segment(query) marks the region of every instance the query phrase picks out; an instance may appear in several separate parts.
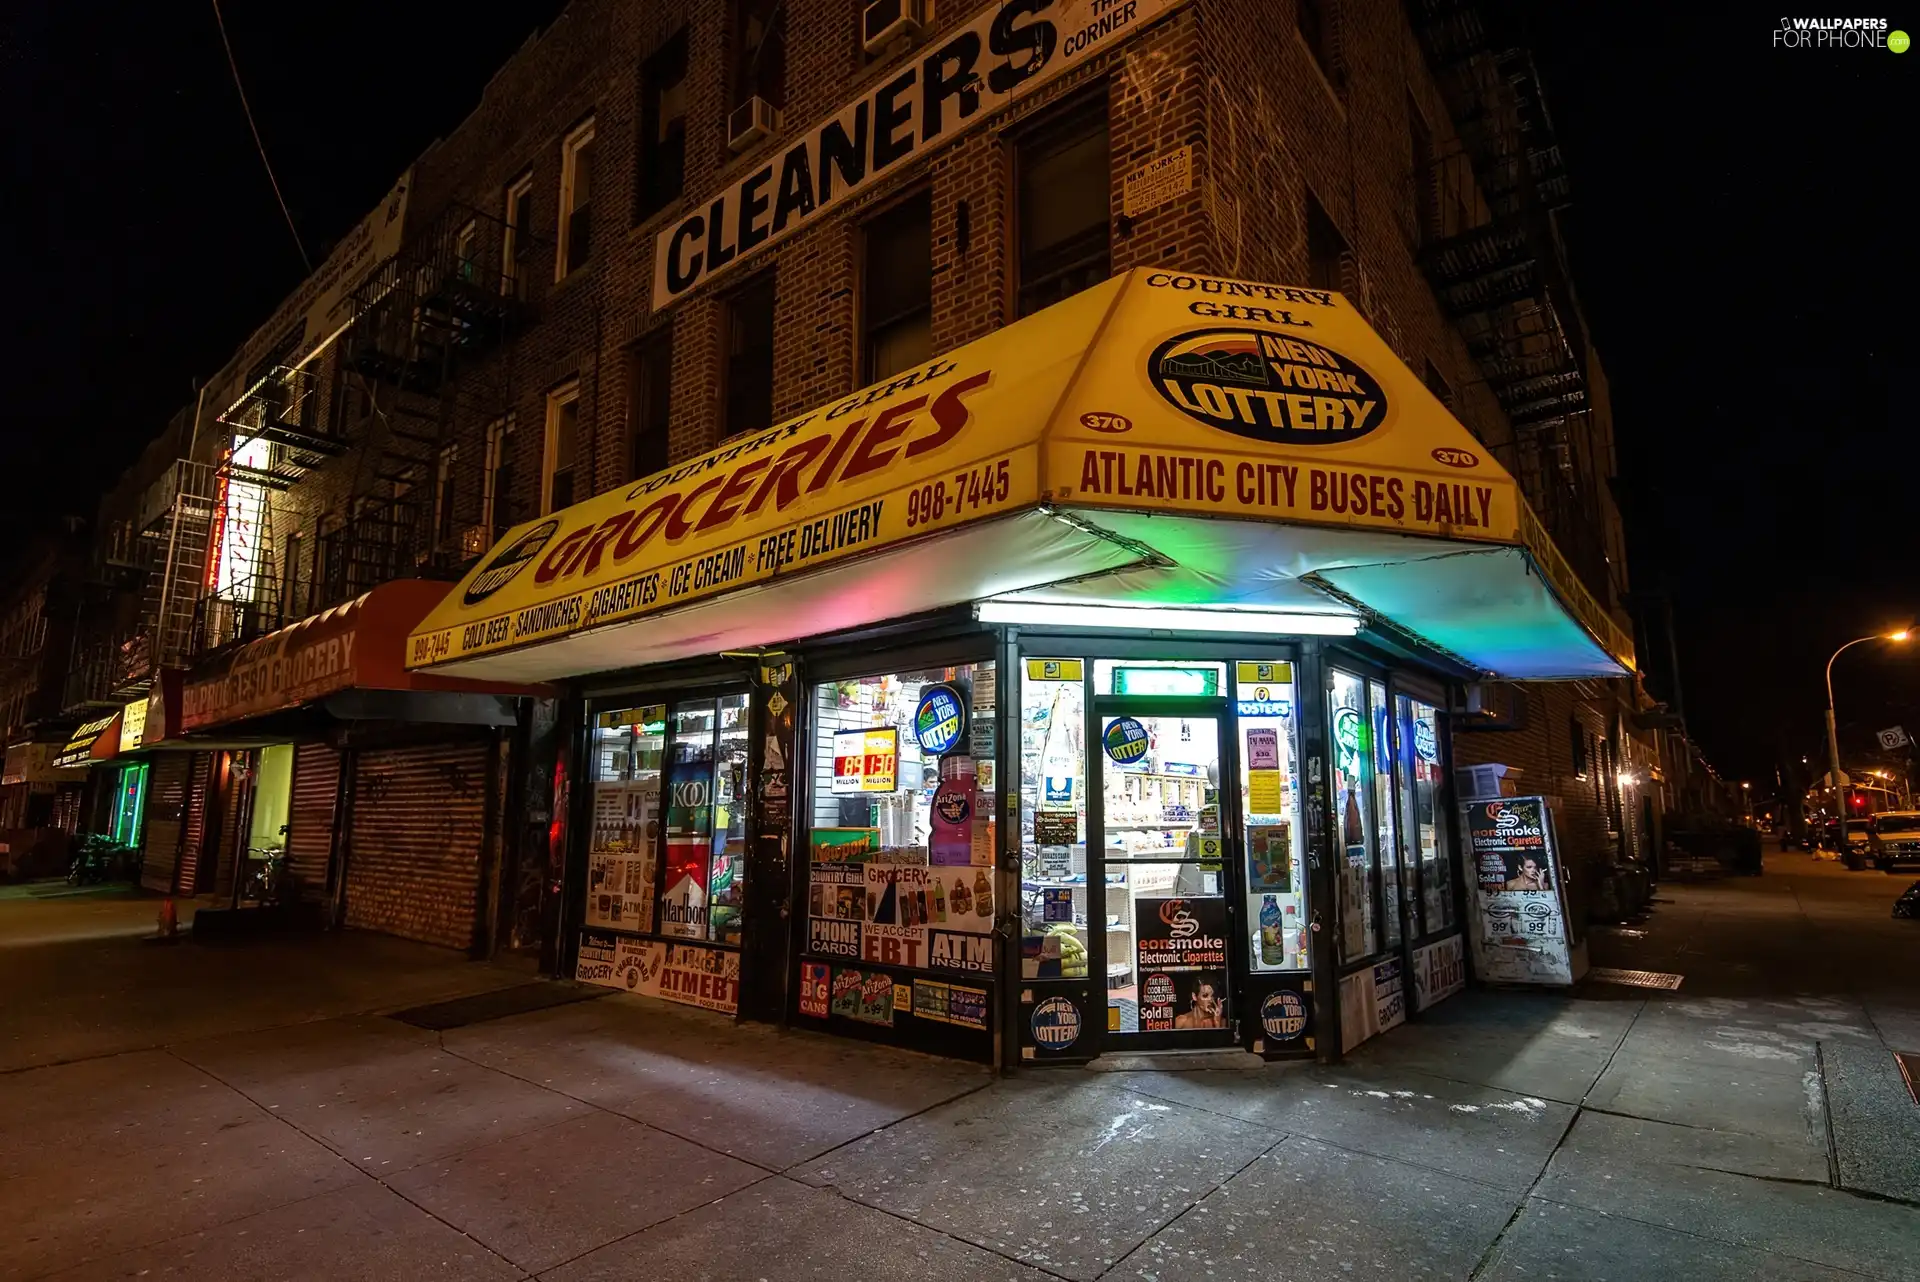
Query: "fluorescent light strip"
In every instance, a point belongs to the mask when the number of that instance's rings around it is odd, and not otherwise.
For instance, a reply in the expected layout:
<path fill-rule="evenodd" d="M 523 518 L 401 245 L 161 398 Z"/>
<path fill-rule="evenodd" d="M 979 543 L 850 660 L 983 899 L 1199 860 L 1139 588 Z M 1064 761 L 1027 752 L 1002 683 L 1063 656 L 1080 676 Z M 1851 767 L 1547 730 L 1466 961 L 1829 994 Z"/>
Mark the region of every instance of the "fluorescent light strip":
<path fill-rule="evenodd" d="M 974 612 L 980 622 L 1044 626 L 1276 635 L 1354 636 L 1359 631 L 1360 620 L 1354 615 L 1244 610 L 1108 606 L 989 600 L 978 603 Z"/>

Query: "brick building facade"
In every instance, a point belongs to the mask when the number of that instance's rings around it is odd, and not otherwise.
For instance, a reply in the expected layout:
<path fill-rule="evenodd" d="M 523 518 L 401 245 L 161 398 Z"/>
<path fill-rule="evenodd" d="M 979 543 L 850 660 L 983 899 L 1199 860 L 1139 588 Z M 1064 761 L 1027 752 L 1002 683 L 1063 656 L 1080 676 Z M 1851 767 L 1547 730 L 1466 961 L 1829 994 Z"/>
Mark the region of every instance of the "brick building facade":
<path fill-rule="evenodd" d="M 496 75 L 470 118 L 417 162 L 408 220 L 423 228 L 457 207 L 508 214 L 510 193 L 529 181 L 531 224 L 516 233 L 534 245 L 519 267 L 532 318 L 518 338 L 486 359 L 509 366 L 513 517 L 539 513 L 552 398 L 577 388 L 578 457 L 595 493 L 711 447 L 725 436 L 740 370 L 728 359 L 730 306 L 771 278 L 770 422 L 865 384 L 866 255 L 871 229 L 906 200 L 926 199 L 928 351 L 939 353 L 990 332 L 1020 313 L 1022 147 L 1064 113 L 1105 127 L 1106 271 L 1144 265 L 1339 288 L 1521 483 L 1597 599 L 1625 625 L 1625 548 L 1610 485 L 1616 457 L 1604 374 L 1567 291 L 1534 282 L 1539 313 L 1557 313 L 1583 395 L 1544 420 L 1530 405 L 1520 427 L 1497 381 L 1514 379 L 1486 355 L 1484 316 L 1458 307 L 1459 281 L 1434 268 L 1446 248 L 1513 224 L 1533 235 L 1526 256 L 1559 258 L 1550 223 L 1526 222 L 1488 179 L 1484 151 L 1455 127 L 1462 78 L 1497 98 L 1511 54 L 1490 37 L 1468 47 L 1416 24 L 1424 11 L 1385 0 L 1272 5 L 1195 0 L 968 133 L 869 186 L 791 236 L 657 312 L 650 299 L 657 236 L 677 220 L 974 17 L 975 6 L 943 2 L 925 36 L 877 59 L 862 52 L 855 14 L 835 0 L 785 4 L 782 129 L 739 151 L 727 146 L 733 59 L 755 5 L 639 5 L 579 0 Z M 1558 797 L 1579 900 L 1618 853 L 1650 853 L 1643 815 L 1625 760 L 1654 750 L 1622 748 L 1646 700 L 1627 681 L 1515 691 L 1529 706 L 1528 730 L 1460 734 L 1459 760 L 1510 763 L 1528 788 Z M 684 73 L 680 180 L 663 184 L 647 165 L 648 98 L 664 52 Z M 569 139 L 592 128 L 591 250 L 577 267 L 559 271 Z M 1126 178 L 1151 159 L 1191 147 L 1192 189 L 1134 217 L 1124 212 Z M 488 516 L 486 422 L 457 422 L 459 525 Z M 670 352 L 668 394 L 647 400 L 662 348 Z M 1527 104 L 1497 99 L 1488 114 L 1520 116 Z"/>
<path fill-rule="evenodd" d="M 1511 473 L 1594 598 L 1624 626 L 1625 570 L 1605 377 L 1564 276 L 1551 213 L 1566 200 L 1565 179 L 1525 56 L 1485 28 L 1473 7 L 1404 5 L 1393 0 L 1199 0 L 1081 4 L 1089 23 L 1134 24 L 1108 47 L 863 186 L 664 306 L 654 301 L 661 236 L 843 108 L 892 83 L 980 14 L 982 5 L 938 0 L 924 29 L 864 50 L 860 6 L 843 0 L 575 1 L 494 75 L 471 114 L 402 176 L 397 250 L 348 290 L 337 332 L 258 335 L 230 372 L 239 399 L 196 407 L 195 444 L 224 443 L 277 423 L 246 567 L 193 613 L 197 652 L 264 634 L 399 577 L 454 578 L 511 526 L 697 454 L 983 335 L 1094 280 L 1140 265 L 1338 289 Z M 1625 680 L 1510 690 L 1501 715 L 1456 718 L 1456 758 L 1517 766 L 1526 789 L 1558 797 L 1576 887 L 1592 887 L 1618 852 L 1647 853 L 1642 809 L 1630 783 L 1652 750 L 1625 746 L 1646 698 Z M 453 943 L 499 869 L 462 864 L 463 890 L 436 886 L 443 869 L 396 891 L 392 911 L 363 904 L 347 918 L 390 927 L 454 896 L 464 906 L 422 931 Z M 522 780 L 487 803 L 517 815 L 520 869 L 542 866 L 540 785 Z M 1130 178 L 1183 153 L 1191 178 L 1130 211 Z M 753 96 L 777 110 L 763 136 L 742 142 L 735 123 Z M 1015 25 L 1064 6 L 1028 0 L 1005 7 Z M 229 479 L 258 479 L 231 459 L 202 461 Z M 202 533 L 199 564 L 219 554 L 217 537 Z"/>

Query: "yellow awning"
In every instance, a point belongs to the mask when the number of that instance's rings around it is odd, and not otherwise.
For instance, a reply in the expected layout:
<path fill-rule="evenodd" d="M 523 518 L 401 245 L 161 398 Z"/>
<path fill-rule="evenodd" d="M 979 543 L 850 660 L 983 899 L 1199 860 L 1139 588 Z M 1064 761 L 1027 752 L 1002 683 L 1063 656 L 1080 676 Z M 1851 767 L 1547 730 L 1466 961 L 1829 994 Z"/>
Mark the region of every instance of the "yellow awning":
<path fill-rule="evenodd" d="M 1321 561 L 1295 569 L 1363 605 L 1378 590 L 1386 618 L 1419 634 L 1421 597 L 1382 566 L 1433 566 L 1433 556 L 1514 549 L 1470 564 L 1499 568 L 1497 590 L 1469 583 L 1468 594 L 1538 612 L 1540 598 L 1594 654 L 1549 662 L 1552 676 L 1630 670 L 1630 645 L 1553 550 L 1511 478 L 1338 294 L 1138 268 L 892 379 L 647 478 L 512 530 L 411 634 L 405 662 L 527 678 L 539 663 L 479 664 L 474 661 L 644 619 L 660 621 L 616 644 L 564 647 L 609 667 L 650 661 L 648 634 L 674 635 L 687 645 L 739 637 L 738 627 L 691 608 L 734 593 L 781 610 L 759 590 L 849 562 L 886 566 L 901 606 L 893 614 L 1100 573 L 1169 567 L 1130 514 L 1166 517 L 1168 530 L 1209 521 L 1367 532 L 1371 560 L 1320 539 Z M 873 584 L 849 584 L 861 617 L 834 618 L 834 591 L 816 582 L 804 596 L 808 629 L 873 622 Z M 1080 523 L 1050 561 L 1016 515 L 1037 512 Z M 932 539 L 974 555 L 948 561 L 951 592 L 921 580 L 942 562 L 909 554 Z M 1441 621 L 1437 643 L 1484 634 L 1497 614 L 1482 608 L 1464 627 Z M 986 583 L 978 554 L 989 547 L 1005 568 Z M 1261 573 L 1248 552 L 1234 562 L 1240 578 Z M 1000 531 L 987 541 L 956 538 L 965 528 Z M 587 671 L 575 659 L 544 676 Z"/>

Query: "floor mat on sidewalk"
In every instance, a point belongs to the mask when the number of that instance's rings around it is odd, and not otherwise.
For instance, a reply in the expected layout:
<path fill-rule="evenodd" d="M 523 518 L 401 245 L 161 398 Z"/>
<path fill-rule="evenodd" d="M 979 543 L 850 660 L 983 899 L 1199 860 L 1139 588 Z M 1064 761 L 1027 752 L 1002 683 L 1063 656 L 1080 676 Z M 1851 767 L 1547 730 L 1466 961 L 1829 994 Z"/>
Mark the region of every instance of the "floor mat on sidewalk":
<path fill-rule="evenodd" d="M 500 1018 L 607 996 L 613 991 L 607 988 L 561 981 L 539 981 L 452 1000 L 415 1007 L 391 1013 L 389 1017 L 419 1028 L 442 1031 Z"/>
<path fill-rule="evenodd" d="M 1678 990 L 1684 978 L 1683 974 L 1597 967 L 1590 970 L 1587 977 L 1592 982 L 1662 990 Z"/>

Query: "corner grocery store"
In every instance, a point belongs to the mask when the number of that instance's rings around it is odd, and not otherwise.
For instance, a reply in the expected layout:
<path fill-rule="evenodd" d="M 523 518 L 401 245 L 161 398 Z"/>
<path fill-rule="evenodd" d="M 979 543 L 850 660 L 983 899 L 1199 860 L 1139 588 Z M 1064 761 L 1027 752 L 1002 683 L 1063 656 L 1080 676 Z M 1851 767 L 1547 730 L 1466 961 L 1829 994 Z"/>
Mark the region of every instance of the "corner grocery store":
<path fill-rule="evenodd" d="M 1268 1055 L 1336 1054 L 1463 984 L 1462 880 L 1451 811 L 1446 710 L 1464 681 L 1624 676 L 1631 647 L 1563 565 L 1508 476 L 1338 294 L 1138 268 L 870 389 L 510 532 L 409 638 L 408 666 L 476 680 L 559 683 L 569 695 L 562 958 L 577 977 L 695 1004 L 981 1059 L 1079 1061 L 1112 1049 L 1241 1045 Z"/>

